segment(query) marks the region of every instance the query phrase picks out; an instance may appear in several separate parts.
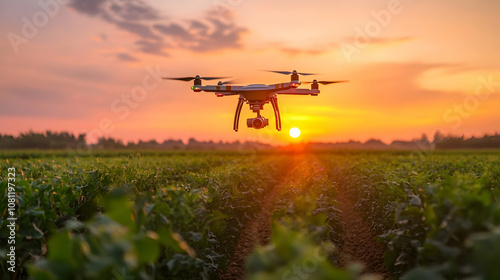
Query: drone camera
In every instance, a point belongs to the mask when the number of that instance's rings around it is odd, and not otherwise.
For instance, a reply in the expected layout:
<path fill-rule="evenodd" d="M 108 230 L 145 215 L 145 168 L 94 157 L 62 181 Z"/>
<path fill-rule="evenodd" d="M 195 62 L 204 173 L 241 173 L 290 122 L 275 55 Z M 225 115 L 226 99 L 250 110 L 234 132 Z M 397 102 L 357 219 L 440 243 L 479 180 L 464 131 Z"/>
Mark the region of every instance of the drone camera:
<path fill-rule="evenodd" d="M 257 117 L 255 118 L 251 118 L 247 119 L 247 127 L 251 128 L 260 129 L 265 127 L 268 126 L 269 122 L 269 120 L 263 117 Z"/>

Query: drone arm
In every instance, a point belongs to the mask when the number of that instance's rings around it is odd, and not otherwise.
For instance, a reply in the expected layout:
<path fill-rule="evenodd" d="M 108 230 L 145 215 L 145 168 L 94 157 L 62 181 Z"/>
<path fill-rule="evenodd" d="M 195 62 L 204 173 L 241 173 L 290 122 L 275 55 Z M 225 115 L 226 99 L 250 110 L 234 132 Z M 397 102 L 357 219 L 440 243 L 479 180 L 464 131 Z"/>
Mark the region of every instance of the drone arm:
<path fill-rule="evenodd" d="M 241 96 L 238 100 L 237 108 L 236 109 L 234 121 L 233 128 L 237 133 L 238 130 L 238 125 L 241 112 L 244 102 L 244 98 L 242 97 Z"/>
<path fill-rule="evenodd" d="M 275 114 L 276 124 L 276 129 L 279 131 L 281 131 L 281 122 L 279 109 L 277 101 L 277 97 L 271 97 L 270 100 Z"/>
<path fill-rule="evenodd" d="M 290 89 L 278 91 L 274 92 L 277 94 L 298 95 L 316 95 L 320 93 L 321 92 L 317 89 L 298 89 L 293 88 L 295 89 Z"/>

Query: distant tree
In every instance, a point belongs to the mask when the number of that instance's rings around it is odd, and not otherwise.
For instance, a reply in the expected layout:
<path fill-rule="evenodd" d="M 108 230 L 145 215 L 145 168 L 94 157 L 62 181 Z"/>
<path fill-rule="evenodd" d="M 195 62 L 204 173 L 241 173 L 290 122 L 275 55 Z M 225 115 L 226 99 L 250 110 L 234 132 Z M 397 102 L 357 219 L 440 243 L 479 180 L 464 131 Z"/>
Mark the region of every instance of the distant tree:
<path fill-rule="evenodd" d="M 429 143 L 429 140 L 426 134 L 424 133 L 423 133 L 420 139 L 420 142 L 425 143 Z"/>
<path fill-rule="evenodd" d="M 110 137 L 109 138 L 101 137 L 103 138 L 99 138 L 97 143 L 95 145 L 96 148 L 107 149 L 121 149 L 125 148 L 125 146 L 121 140 L 116 140 Z"/>
<path fill-rule="evenodd" d="M 44 133 L 38 133 L 31 130 L 20 134 L 16 137 L 9 135 L 5 135 L 1 137 L 0 142 L 0 148 L 7 149 L 16 149 L 20 148 L 37 149 L 64 149 L 70 147 L 75 149 L 80 142 L 86 144 L 85 138 L 85 134 L 78 135 L 78 138 L 71 134 L 67 132 L 57 132 L 47 131 Z"/>
<path fill-rule="evenodd" d="M 433 140 L 433 143 L 437 143 L 442 142 L 445 138 L 444 134 L 440 131 L 439 130 L 435 132 Z"/>

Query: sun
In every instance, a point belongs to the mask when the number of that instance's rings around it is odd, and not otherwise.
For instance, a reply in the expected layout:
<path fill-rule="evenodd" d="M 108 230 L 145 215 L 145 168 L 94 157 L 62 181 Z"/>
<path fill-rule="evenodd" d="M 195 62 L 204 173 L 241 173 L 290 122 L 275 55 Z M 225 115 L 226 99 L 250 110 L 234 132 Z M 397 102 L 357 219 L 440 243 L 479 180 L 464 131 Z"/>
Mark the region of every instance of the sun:
<path fill-rule="evenodd" d="M 301 133 L 300 129 L 296 128 L 298 127 L 294 127 L 289 130 L 289 135 L 293 138 L 297 138 L 299 137 Z"/>

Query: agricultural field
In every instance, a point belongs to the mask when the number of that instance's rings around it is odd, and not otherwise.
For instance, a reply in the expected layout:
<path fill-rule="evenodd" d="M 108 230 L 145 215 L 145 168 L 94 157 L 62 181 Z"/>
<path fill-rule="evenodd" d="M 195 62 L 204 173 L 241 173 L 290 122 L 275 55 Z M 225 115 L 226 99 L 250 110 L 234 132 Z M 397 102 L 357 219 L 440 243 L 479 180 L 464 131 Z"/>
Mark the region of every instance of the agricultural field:
<path fill-rule="evenodd" d="M 2 279 L 291 279 L 500 279 L 500 152 L 333 152 L 310 153 L 274 151 L 257 153 L 221 152 L 99 152 L 83 157 L 77 157 L 60 152 L 15 151 L 2 153 L 0 184 L 1 217 L 0 222 L 0 272 Z"/>

